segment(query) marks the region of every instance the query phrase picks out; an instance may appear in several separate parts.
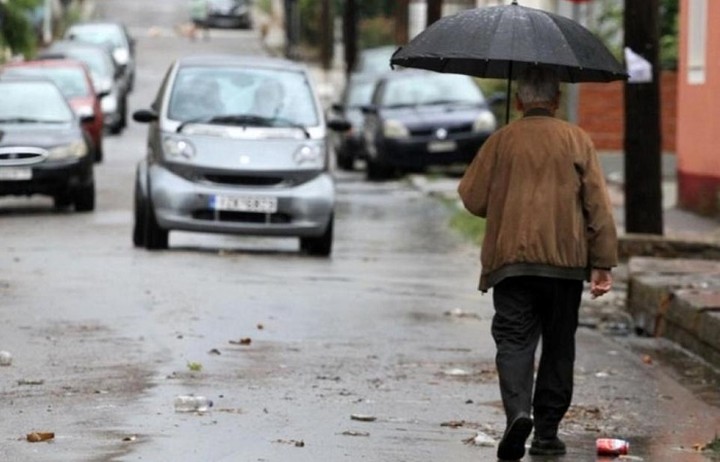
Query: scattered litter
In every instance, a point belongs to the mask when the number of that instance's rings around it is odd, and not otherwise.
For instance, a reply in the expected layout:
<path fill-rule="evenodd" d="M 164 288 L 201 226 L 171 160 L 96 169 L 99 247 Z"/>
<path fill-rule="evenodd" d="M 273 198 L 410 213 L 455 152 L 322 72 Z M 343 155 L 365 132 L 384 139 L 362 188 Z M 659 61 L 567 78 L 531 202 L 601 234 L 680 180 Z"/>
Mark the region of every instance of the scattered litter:
<path fill-rule="evenodd" d="M 19 379 L 17 383 L 22 386 L 23 385 L 34 385 L 32 386 L 38 385 L 42 385 L 44 384 L 44 380 L 40 379 Z"/>
<path fill-rule="evenodd" d="M 599 372 L 598 371 L 595 375 L 595 377 L 600 378 L 606 378 L 610 376 L 611 375 L 607 372 L 603 371 Z"/>
<path fill-rule="evenodd" d="M 229 343 L 235 345 L 249 345 L 252 343 L 252 339 L 250 338 L 242 338 L 238 340 L 230 340 Z"/>
<path fill-rule="evenodd" d="M 644 459 L 642 457 L 630 455 L 621 455 L 617 458 L 620 460 L 629 461 L 644 461 Z"/>
<path fill-rule="evenodd" d="M 0 351 L 0 366 L 10 366 L 12 363 L 12 355 L 10 352 L 6 351 Z"/>
<path fill-rule="evenodd" d="M 452 369 L 451 369 L 443 371 L 443 374 L 449 376 L 466 376 L 470 373 L 462 369 L 456 368 Z"/>
<path fill-rule="evenodd" d="M 616 456 L 627 455 L 629 451 L 629 444 L 626 440 L 611 438 L 598 438 L 596 441 L 596 451 L 598 455 Z"/>
<path fill-rule="evenodd" d="M 483 447 L 495 447 L 497 443 L 496 443 L 495 439 L 488 435 L 482 432 L 478 432 L 475 436 L 462 441 L 466 444 Z"/>
<path fill-rule="evenodd" d="M 257 325 L 257 329 L 259 330 L 263 330 L 264 329 L 264 325 L 262 323 L 258 323 Z"/>
<path fill-rule="evenodd" d="M 53 432 L 34 432 L 26 434 L 26 440 L 31 443 L 38 442 L 46 441 L 54 439 L 55 435 Z"/>
<path fill-rule="evenodd" d="M 460 318 L 466 318 L 481 319 L 481 318 L 477 313 L 473 313 L 467 312 L 459 308 L 456 308 L 443 313 L 447 316 L 455 317 Z"/>
<path fill-rule="evenodd" d="M 137 436 L 135 435 L 130 435 L 132 436 L 127 436 L 122 439 L 123 442 L 133 442 L 137 440 Z"/>
<path fill-rule="evenodd" d="M 653 363 L 653 360 L 651 356 L 646 354 L 647 355 L 643 355 L 642 358 L 643 363 L 650 365 Z"/>
<path fill-rule="evenodd" d="M 345 436 L 362 437 L 369 437 L 370 433 L 369 432 L 359 431 L 353 431 L 349 430 L 341 433 L 341 434 Z"/>
<path fill-rule="evenodd" d="M 202 369 L 202 364 L 198 362 L 194 362 L 188 361 L 187 364 L 188 369 L 191 371 L 196 372 L 200 372 Z"/>
<path fill-rule="evenodd" d="M 183 395 L 175 397 L 174 406 L 176 412 L 196 412 L 200 413 L 208 411 L 213 405 L 213 401 L 203 396 Z"/>
<path fill-rule="evenodd" d="M 366 422 L 372 422 L 377 420 L 378 419 L 374 416 L 370 415 L 356 414 L 352 414 L 351 416 L 351 420 Z"/>
<path fill-rule="evenodd" d="M 277 443 L 286 444 L 292 445 L 296 447 L 304 447 L 305 445 L 304 441 L 302 440 L 287 440 L 279 439 L 274 441 Z"/>
<path fill-rule="evenodd" d="M 456 428 L 463 427 L 466 423 L 466 421 L 462 420 L 464 421 L 450 421 L 441 423 L 441 427 L 445 427 Z"/>
<path fill-rule="evenodd" d="M 220 349 L 214 348 L 208 352 L 208 354 L 215 355 L 221 355 Z"/>

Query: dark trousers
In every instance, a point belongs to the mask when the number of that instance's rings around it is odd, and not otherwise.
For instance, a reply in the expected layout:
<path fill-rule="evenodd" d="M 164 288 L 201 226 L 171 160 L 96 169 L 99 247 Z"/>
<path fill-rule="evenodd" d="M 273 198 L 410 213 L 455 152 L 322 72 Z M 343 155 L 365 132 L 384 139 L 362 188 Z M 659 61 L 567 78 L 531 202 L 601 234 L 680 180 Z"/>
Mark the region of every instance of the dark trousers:
<path fill-rule="evenodd" d="M 496 362 L 502 400 L 509 423 L 521 412 L 530 413 L 532 407 L 536 438 L 550 438 L 556 436 L 559 424 L 570 405 L 573 389 L 573 374 L 575 354 L 575 335 L 578 323 L 578 314 L 583 285 L 582 281 L 576 280 L 529 276 L 505 278 L 492 289 L 495 312 L 492 323 L 492 334 L 497 347 Z M 533 396 L 533 379 L 535 351 L 542 336 L 542 347 Z"/>

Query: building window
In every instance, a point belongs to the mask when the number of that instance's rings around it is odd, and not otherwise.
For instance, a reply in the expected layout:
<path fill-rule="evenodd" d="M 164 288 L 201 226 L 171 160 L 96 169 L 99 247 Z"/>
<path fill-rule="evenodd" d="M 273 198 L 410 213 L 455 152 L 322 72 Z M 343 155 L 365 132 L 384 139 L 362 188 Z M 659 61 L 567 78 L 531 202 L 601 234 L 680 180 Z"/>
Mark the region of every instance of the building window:
<path fill-rule="evenodd" d="M 688 83 L 692 85 L 700 85 L 705 83 L 706 79 L 706 55 L 707 41 L 708 5 L 707 0 L 689 0 L 688 47 Z"/>

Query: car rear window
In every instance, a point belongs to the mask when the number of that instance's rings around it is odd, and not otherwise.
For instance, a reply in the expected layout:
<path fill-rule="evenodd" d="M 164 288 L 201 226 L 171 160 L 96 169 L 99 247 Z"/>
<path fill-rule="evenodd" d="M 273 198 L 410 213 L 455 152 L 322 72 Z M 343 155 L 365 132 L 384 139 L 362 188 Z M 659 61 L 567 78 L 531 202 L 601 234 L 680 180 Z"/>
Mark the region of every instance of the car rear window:
<path fill-rule="evenodd" d="M 91 89 L 83 71 L 77 68 L 47 67 L 8 67 L 2 73 L 6 75 L 15 76 L 46 77 L 55 83 L 66 98 L 72 98 L 88 96 L 91 94 Z"/>
<path fill-rule="evenodd" d="M 384 106 L 398 106 L 431 104 L 447 102 L 470 103 L 482 103 L 484 98 L 481 90 L 472 78 L 468 76 L 453 74 L 441 74 L 414 74 L 405 76 L 401 78 L 389 79 L 382 94 L 380 104 Z"/>
<path fill-rule="evenodd" d="M 0 120 L 5 121 L 21 120 L 43 122 L 69 122 L 73 120 L 73 114 L 72 110 L 56 86 L 51 83 L 37 82 L 3 82 L 0 88 Z"/>

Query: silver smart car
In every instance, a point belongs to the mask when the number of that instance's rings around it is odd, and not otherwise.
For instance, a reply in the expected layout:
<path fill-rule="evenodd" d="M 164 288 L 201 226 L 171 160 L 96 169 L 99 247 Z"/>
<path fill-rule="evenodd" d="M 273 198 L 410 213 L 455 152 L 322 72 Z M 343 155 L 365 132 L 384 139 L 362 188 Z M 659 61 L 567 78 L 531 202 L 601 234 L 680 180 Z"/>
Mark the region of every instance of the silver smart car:
<path fill-rule="evenodd" d="M 328 164 L 327 128 L 347 130 L 349 125 L 343 121 L 326 122 L 306 69 L 297 63 L 282 59 L 223 55 L 186 57 L 175 62 L 170 68 L 150 109 L 134 112 L 134 121 L 149 123 L 147 155 L 138 165 L 135 184 L 135 222 L 133 240 L 135 245 L 149 249 L 164 249 L 168 247 L 169 230 L 300 237 L 300 249 L 312 255 L 328 256 L 332 250 L 335 191 Z"/>

